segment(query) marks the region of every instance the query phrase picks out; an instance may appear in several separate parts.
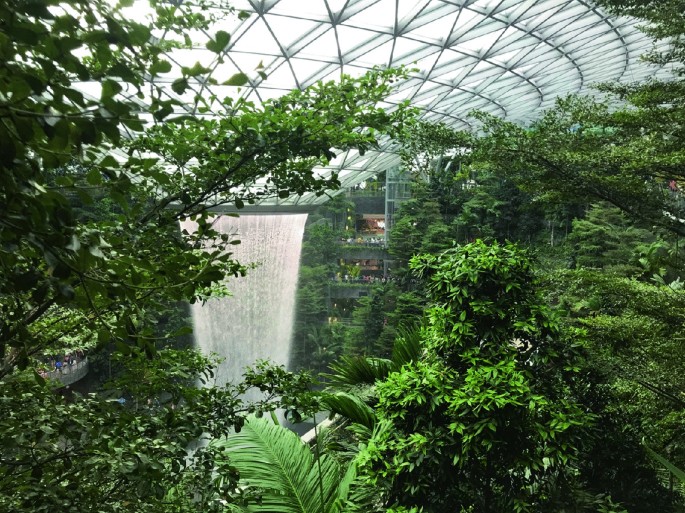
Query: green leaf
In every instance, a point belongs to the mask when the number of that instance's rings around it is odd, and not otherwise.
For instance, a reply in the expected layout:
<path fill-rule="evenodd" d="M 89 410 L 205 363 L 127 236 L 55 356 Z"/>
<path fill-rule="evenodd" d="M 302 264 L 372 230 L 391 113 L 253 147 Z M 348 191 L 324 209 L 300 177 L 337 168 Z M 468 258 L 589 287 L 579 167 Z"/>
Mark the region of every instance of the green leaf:
<path fill-rule="evenodd" d="M 333 394 L 323 394 L 322 401 L 326 408 L 333 413 L 341 415 L 351 420 L 356 423 L 361 424 L 370 429 L 373 429 L 376 423 L 376 417 L 372 409 L 356 395 L 345 392 L 337 392 Z"/>
<path fill-rule="evenodd" d="M 161 108 L 154 113 L 153 116 L 155 120 L 160 121 L 164 119 L 166 117 L 173 112 L 173 108 L 168 104 L 164 104 Z"/>
<path fill-rule="evenodd" d="M 182 72 L 186 75 L 192 77 L 196 77 L 196 76 L 208 73 L 212 70 L 203 66 L 197 61 L 191 68 L 185 67 L 182 68 Z"/>
<path fill-rule="evenodd" d="M 19 117 L 15 117 L 14 122 L 15 128 L 22 142 L 28 142 L 32 139 L 34 134 L 33 125 L 33 120 L 30 118 Z"/>
<path fill-rule="evenodd" d="M 80 91 L 72 89 L 66 88 L 63 91 L 64 96 L 79 106 L 85 106 L 85 103 L 83 95 Z"/>
<path fill-rule="evenodd" d="M 11 94 L 11 103 L 18 103 L 24 100 L 29 97 L 32 93 L 32 89 L 28 82 L 22 78 L 15 76 L 11 80 L 7 89 Z"/>
<path fill-rule="evenodd" d="M 134 117 L 127 117 L 122 120 L 122 123 L 128 128 L 134 131 L 138 131 L 139 132 L 145 129 L 143 122 L 139 119 Z"/>
<path fill-rule="evenodd" d="M 12 138 L 11 139 L 9 135 L 3 124 L 0 124 L 0 165 L 3 165 L 7 167 L 11 166 L 16 155 L 16 148 Z"/>
<path fill-rule="evenodd" d="M 392 361 L 385 359 L 360 356 L 344 356 L 330 366 L 331 374 L 325 374 L 325 377 L 334 385 L 352 385 L 356 386 L 365 384 L 372 385 L 378 380 L 386 378 L 394 369 Z"/>
<path fill-rule="evenodd" d="M 61 151 L 66 149 L 69 143 L 70 129 L 70 123 L 66 118 L 62 118 L 53 126 L 53 133 L 50 139 L 50 149 L 57 151 Z"/>
<path fill-rule="evenodd" d="M 97 339 L 98 343 L 103 344 L 109 342 L 111 338 L 110 332 L 106 330 L 99 330 L 97 333 Z"/>
<path fill-rule="evenodd" d="M 152 76 L 155 76 L 162 73 L 168 73 L 172 70 L 172 66 L 170 62 L 162 59 L 155 62 L 150 68 L 150 72 Z"/>
<path fill-rule="evenodd" d="M 247 75 L 241 72 L 234 75 L 226 81 L 222 83 L 222 85 L 235 86 L 241 86 L 247 83 L 249 79 Z"/>
<path fill-rule="evenodd" d="M 79 132 L 80 142 L 84 144 L 93 144 L 97 142 L 98 135 L 95 126 L 92 121 L 83 118 L 75 120 L 75 124 Z"/>
<path fill-rule="evenodd" d="M 206 48 L 215 53 L 221 53 L 228 45 L 230 41 L 230 34 L 220 29 L 215 35 L 214 40 L 211 40 L 206 43 Z"/>
<path fill-rule="evenodd" d="M 94 168 L 87 173 L 86 179 L 89 184 L 94 186 L 98 186 L 101 185 L 102 181 L 102 177 L 100 171 Z"/>
<path fill-rule="evenodd" d="M 71 177 L 67 176 L 57 176 L 55 179 L 55 183 L 59 186 L 66 187 L 70 187 L 74 185 L 73 179 Z"/>
<path fill-rule="evenodd" d="M 171 87 L 174 92 L 178 94 L 182 94 L 187 88 L 189 84 L 186 78 L 181 78 L 174 80 L 174 81 L 171 86 Z"/>
<path fill-rule="evenodd" d="M 661 464 L 674 475 L 677 479 L 683 483 L 685 483 L 685 472 L 674 465 L 669 461 L 646 445 L 644 445 L 647 452 L 652 458 Z"/>
<path fill-rule="evenodd" d="M 239 471 L 241 479 L 262 489 L 262 497 L 260 502 L 250 506 L 255 513 L 263 513 L 277 511 L 281 513 L 333 513 L 337 508 L 337 504 L 345 500 L 348 487 L 346 481 L 341 488 L 340 470 L 335 459 L 325 454 L 320 455 L 317 462 L 308 446 L 301 441 L 298 435 L 281 426 L 274 424 L 266 418 L 258 419 L 252 417 L 247 419 L 241 431 L 213 444 L 218 447 L 226 449 L 232 465 Z"/>
<path fill-rule="evenodd" d="M 85 205 L 92 205 L 94 202 L 93 198 L 89 192 L 80 188 L 76 188 L 76 192 L 81 202 Z"/>
<path fill-rule="evenodd" d="M 116 159 L 116 158 L 111 155 L 106 155 L 99 163 L 100 166 L 108 168 L 117 168 L 119 167 L 119 163 Z"/>
<path fill-rule="evenodd" d="M 112 98 L 122 90 L 122 86 L 117 81 L 111 80 L 105 80 L 102 84 L 102 89 L 101 98 L 104 102 L 104 100 Z"/>

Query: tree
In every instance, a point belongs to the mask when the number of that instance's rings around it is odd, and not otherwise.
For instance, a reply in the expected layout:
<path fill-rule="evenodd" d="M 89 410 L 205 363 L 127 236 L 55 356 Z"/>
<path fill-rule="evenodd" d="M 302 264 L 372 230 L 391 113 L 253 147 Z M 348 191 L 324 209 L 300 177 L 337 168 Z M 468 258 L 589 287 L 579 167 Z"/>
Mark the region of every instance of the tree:
<path fill-rule="evenodd" d="M 352 315 L 352 324 L 346 334 L 346 354 L 362 354 L 387 357 L 391 351 L 396 326 L 388 326 L 388 316 L 395 308 L 398 292 L 397 288 L 392 282 L 371 286 L 368 295 L 362 297 L 357 301 L 357 305 Z"/>
<path fill-rule="evenodd" d="M 580 267 L 588 267 L 612 269 L 630 275 L 640 275 L 645 269 L 640 265 L 638 252 L 657 240 L 654 234 L 646 229 L 635 226 L 619 209 L 600 203 L 591 206 L 583 219 L 574 219 L 572 231 L 567 240 L 575 247 L 573 253 L 576 265 Z"/>
<path fill-rule="evenodd" d="M 161 350 L 152 362 L 142 351 L 133 351 L 121 358 L 125 372 L 111 385 L 109 393 L 83 396 L 61 394 L 29 370 L 0 381 L 0 435 L 4 442 L 0 457 L 0 510 L 21 513 L 49 512 L 58 509 L 83 512 L 103 512 L 130 511 L 167 513 L 173 511 L 219 512 L 227 505 L 244 503 L 249 497 L 238 486 L 238 475 L 233 467 L 224 462 L 225 456 L 213 447 L 202 447 L 200 441 L 240 429 L 248 413 L 270 409 L 281 403 L 285 408 L 298 409 L 299 400 L 287 405 L 290 394 L 306 393 L 311 381 L 262 364 L 254 371 L 247 374 L 245 382 L 235 387 L 196 387 L 196 379 L 211 384 L 215 362 L 190 351 Z M 239 397 L 251 387 L 264 391 L 263 399 L 253 404 L 244 403 Z M 187 450 L 194 445 L 198 445 L 191 456 Z"/>
<path fill-rule="evenodd" d="M 436 232 L 444 234 L 444 223 L 440 210 L 440 205 L 432 194 L 428 184 L 417 178 L 412 185 L 412 197 L 402 203 L 393 226 L 389 235 L 388 251 L 395 261 L 393 275 L 405 281 L 409 279 L 407 265 L 411 257 L 419 252 L 423 244 L 434 251 L 441 241 L 433 241 Z M 452 243 L 443 239 L 440 249 L 444 249 Z"/>
<path fill-rule="evenodd" d="M 647 54 L 647 59 L 658 64 L 685 64 L 685 41 L 682 37 L 685 24 L 685 11 L 681 0 L 598 0 L 598 3 L 614 14 L 632 16 L 644 20 L 649 23 L 642 29 L 656 39 L 668 39 L 669 44 L 665 48 L 661 47 Z M 682 76 L 685 71 L 682 67 L 676 67 L 675 72 Z"/>
<path fill-rule="evenodd" d="M 414 178 L 424 182 L 430 197 L 438 202 L 442 215 L 452 214 L 455 206 L 455 199 L 458 205 L 458 190 L 461 185 L 460 173 L 463 156 L 470 144 L 471 138 L 470 134 L 452 129 L 440 123 L 431 123 L 423 121 L 417 121 L 407 124 L 401 135 L 402 144 L 399 151 L 403 168 L 411 172 Z"/>
<path fill-rule="evenodd" d="M 599 4 L 606 6 L 615 14 L 632 15 L 649 22 L 643 29 L 657 40 L 671 38 L 660 42 L 665 51 L 648 54 L 647 58 L 658 64 L 668 64 L 674 68 L 674 80 L 664 81 L 653 80 L 642 84 L 601 84 L 597 89 L 610 95 L 606 101 L 586 97 L 574 96 L 558 100 L 556 106 L 526 128 L 483 114 L 476 115 L 484 124 L 485 137 L 475 143 L 474 158 L 490 163 L 499 173 L 512 179 L 523 189 L 535 196 L 543 195 L 591 203 L 602 200 L 619 208 L 635 220 L 643 220 L 647 226 L 659 226 L 681 236 L 685 231 L 685 212 L 679 185 L 685 178 L 683 144 L 685 136 L 685 81 L 682 77 L 685 69 L 683 7 L 682 0 L 599 0 Z"/>
<path fill-rule="evenodd" d="M 422 355 L 376 384 L 378 425 L 358 459 L 360 471 L 377 490 L 385 506 L 415 507 L 427 512 L 475 510 L 484 512 L 510 510 L 543 510 L 557 479 L 567 475 L 584 430 L 592 420 L 574 401 L 568 386 L 577 365 L 579 343 L 572 333 L 563 333 L 535 290 L 530 263 L 522 251 L 511 245 L 488 245 L 480 241 L 435 255 L 420 255 L 412 259 L 412 270 L 426 283 L 433 305 L 427 312 L 427 322 L 421 333 Z"/>
<path fill-rule="evenodd" d="M 195 389 L 194 376 L 208 369 L 208 361 L 188 355 L 187 369 L 162 349 L 175 337 L 188 332 L 187 325 L 163 330 L 155 322 L 173 302 L 197 302 L 225 291 L 224 278 L 243 275 L 248 267 L 234 260 L 230 248 L 239 241 L 214 231 L 209 208 L 226 202 L 241 207 L 265 198 L 310 192 L 319 194 L 340 184 L 335 174 L 328 178 L 313 173 L 312 168 L 333 158 L 333 150 L 375 148 L 379 138 L 399 130 L 412 111 L 404 106 L 390 114 L 378 105 L 404 72 L 375 70 L 360 78 L 342 77 L 338 83 L 321 83 L 259 106 L 244 100 L 198 94 L 190 107 L 162 94 L 157 81 L 172 69 L 166 51 L 193 42 L 183 36 L 190 29 L 209 30 L 227 11 L 200 12 L 205 2 L 151 2 L 156 15 L 150 22 L 137 20 L 125 11 L 132 1 L 21 0 L 0 4 L 0 183 L 0 311 L 0 374 L 3 412 L 2 437 L 9 445 L 0 466 L 3 505 L 12 511 L 33 510 L 25 492 L 44 494 L 36 503 L 45 510 L 59 504 L 82 511 L 122 511 L 131 499 L 138 511 L 158 511 L 170 502 L 182 510 L 194 494 L 208 492 L 207 504 L 223 491 L 211 487 L 213 458 L 186 462 L 187 443 L 205 432 L 216 434 L 241 425 L 235 390 Z M 66 340 L 112 347 L 140 368 L 117 386 L 140 405 L 170 393 L 139 377 L 165 370 L 181 405 L 145 411 L 120 407 L 99 396 L 64 403 L 31 369 L 33 358 L 58 347 Z M 287 396 L 301 377 L 286 375 L 282 369 L 263 367 L 251 382 L 271 394 Z M 198 62 L 171 85 L 178 95 L 216 79 Z M 221 58 L 231 36 L 219 29 L 206 47 Z M 78 88 L 79 81 L 101 84 L 100 96 L 85 96 Z M 196 233 L 180 232 L 178 222 L 195 220 Z M 246 83 L 246 75 L 225 77 L 233 86 Z M 160 40 L 151 36 L 158 30 L 179 36 Z M 177 497 L 161 496 L 161 490 L 173 495 L 182 484 L 190 486 Z M 92 208 L 98 202 L 114 204 L 112 210 Z"/>
<path fill-rule="evenodd" d="M 302 249 L 301 265 L 313 266 L 318 265 L 333 265 L 335 258 L 339 255 L 338 243 L 343 232 L 335 231 L 327 224 L 311 224 L 305 231 Z"/>
<path fill-rule="evenodd" d="M 605 271 L 586 269 L 554 271 L 544 278 L 548 300 L 556 304 L 565 315 L 561 321 L 586 332 L 587 352 L 585 368 L 575 387 L 581 403 L 597 417 L 594 436 L 584 447 L 578 460 L 581 478 L 595 491 L 607 490 L 630 511 L 676 510 L 680 495 L 666 492 L 667 480 L 657 478 L 653 463 L 649 460 L 645 445 L 668 457 L 679 466 L 685 466 L 685 453 L 682 448 L 683 410 L 682 392 L 685 388 L 682 369 L 682 333 L 685 293 L 666 286 L 642 282 Z"/>
<path fill-rule="evenodd" d="M 8 208 L 0 223 L 3 305 L 6 321 L 0 332 L 1 375 L 6 375 L 15 365 L 26 366 L 28 356 L 44 349 L 63 333 L 78 332 L 85 324 L 102 342 L 133 339 L 152 350 L 151 334 L 139 312 L 156 308 L 164 301 L 201 301 L 224 276 L 244 274 L 245 268 L 230 257 L 231 238 L 222 237 L 213 229 L 208 208 L 225 202 L 239 207 L 267 197 L 325 191 L 338 185 L 337 176 L 320 177 L 311 172 L 314 165 L 327 163 L 333 156 L 331 148 L 364 150 L 376 145 L 379 136 L 398 130 L 409 112 L 405 107 L 390 115 L 377 105 L 401 73 L 379 70 L 357 79 L 343 77 L 339 83 L 319 84 L 258 106 L 244 100 L 218 99 L 209 106 L 217 117 L 172 116 L 173 100 L 154 99 L 147 108 L 123 94 L 122 81 L 139 90 L 148 85 L 146 79 L 169 71 L 165 45 L 148 36 L 154 28 L 206 28 L 211 21 L 192 12 L 193 6 L 157 5 L 158 19 L 148 26 L 124 17 L 121 4 L 112 8 L 108 2 L 55 2 L 57 15 L 46 4 L 24 1 L 2 6 L 4 59 L 8 64 L 0 77 L 3 152 L 1 198 Z M 93 191 L 116 201 L 121 213 L 98 222 L 78 222 L 67 198 L 77 195 L 83 203 L 93 203 Z M 59 332 L 45 336 L 31 327 L 56 305 L 67 313 L 72 309 L 87 312 L 88 323 L 62 321 Z M 206 78 L 207 70 L 199 65 L 187 70 L 174 88 L 177 93 Z M 87 99 L 80 94 L 73 82 L 90 80 L 103 83 L 101 98 Z M 199 224 L 196 233 L 178 235 L 178 222 L 188 218 Z M 226 34 L 218 32 L 210 47 L 219 53 Z M 146 128 L 143 115 L 152 113 L 155 124 Z M 130 130 L 136 137 L 122 138 L 120 128 Z M 78 52 L 86 52 L 88 59 L 77 59 Z M 114 157 L 114 148 L 126 150 Z"/>

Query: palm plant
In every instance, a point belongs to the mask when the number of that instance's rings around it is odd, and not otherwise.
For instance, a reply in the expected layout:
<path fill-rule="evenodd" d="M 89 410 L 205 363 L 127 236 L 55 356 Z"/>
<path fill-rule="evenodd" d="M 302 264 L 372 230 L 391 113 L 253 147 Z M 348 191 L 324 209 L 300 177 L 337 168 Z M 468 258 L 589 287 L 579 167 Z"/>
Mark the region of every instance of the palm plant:
<path fill-rule="evenodd" d="M 404 364 L 417 360 L 422 351 L 421 340 L 421 329 L 416 327 L 398 329 L 398 335 L 395 341 L 391 359 L 365 356 L 344 356 L 330 366 L 331 373 L 324 375 L 331 386 L 340 389 L 348 389 L 358 387 L 371 386 L 378 380 L 384 379 L 392 372 L 400 370 Z"/>
<path fill-rule="evenodd" d="M 232 466 L 239 471 L 241 480 L 245 486 L 258 489 L 261 494 L 261 501 L 246 507 L 245 511 L 252 513 L 341 513 L 347 501 L 350 485 L 356 476 L 354 464 L 345 471 L 334 458 L 326 454 L 315 454 L 295 433 L 265 418 L 250 417 L 246 421 L 241 431 L 212 443 L 226 450 Z"/>
<path fill-rule="evenodd" d="M 400 328 L 394 345 L 391 359 L 363 356 L 343 356 L 336 362 L 330 365 L 331 373 L 323 375 L 327 378 L 329 386 L 326 392 L 322 394 L 323 405 L 331 412 L 362 426 L 370 430 L 374 428 L 376 423 L 376 417 L 371 406 L 375 401 L 374 397 L 373 386 L 376 381 L 385 379 L 390 373 L 398 371 L 406 364 L 418 359 L 422 351 L 420 327 Z"/>

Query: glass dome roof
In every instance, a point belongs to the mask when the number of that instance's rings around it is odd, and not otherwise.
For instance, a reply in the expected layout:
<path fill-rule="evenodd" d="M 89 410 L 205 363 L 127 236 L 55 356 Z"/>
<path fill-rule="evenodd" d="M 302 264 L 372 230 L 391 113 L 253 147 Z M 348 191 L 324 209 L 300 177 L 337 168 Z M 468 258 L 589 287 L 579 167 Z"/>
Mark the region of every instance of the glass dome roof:
<path fill-rule="evenodd" d="M 397 92 L 387 99 L 387 109 L 406 99 L 423 110 L 423 118 L 459 129 L 472 128 L 468 113 L 475 108 L 522 124 L 531 121 L 554 104 L 556 98 L 571 93 L 591 93 L 591 84 L 607 81 L 632 82 L 654 77 L 667 78 L 670 73 L 641 61 L 640 56 L 652 48 L 653 42 L 636 28 L 635 19 L 611 17 L 589 0 L 232 0 L 228 3 L 250 16 L 223 16 L 214 29 L 231 33 L 230 41 L 220 55 L 206 49 L 213 31 L 191 33 L 193 48 L 171 51 L 172 71 L 155 79 L 170 97 L 183 99 L 192 106 L 195 95 L 224 97 L 241 95 L 256 102 L 279 96 L 294 88 L 304 88 L 320 80 L 332 80 L 344 73 L 358 76 L 374 66 L 408 65 L 419 70 L 398 86 Z M 338 168 L 343 186 L 349 186 L 400 162 L 388 142 L 380 152 L 368 152 L 362 157 L 352 151 L 339 156 L 329 167 Z M 191 67 L 197 62 L 212 71 L 196 82 L 180 97 L 170 88 L 183 66 Z M 220 84 L 238 72 L 248 75 L 250 83 L 240 88 Z M 321 202 L 327 198 L 289 198 L 286 203 Z M 222 0 L 216 0 L 216 15 L 225 12 Z M 144 14 L 139 5 L 134 3 L 135 17 Z"/>

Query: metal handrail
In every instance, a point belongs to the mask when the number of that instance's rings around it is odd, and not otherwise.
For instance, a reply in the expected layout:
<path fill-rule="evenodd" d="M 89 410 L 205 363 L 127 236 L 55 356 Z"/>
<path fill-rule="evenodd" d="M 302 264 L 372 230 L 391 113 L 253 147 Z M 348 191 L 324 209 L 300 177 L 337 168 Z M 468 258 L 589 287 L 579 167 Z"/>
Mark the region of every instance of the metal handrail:
<path fill-rule="evenodd" d="M 66 364 L 59 370 L 55 370 L 45 373 L 46 378 L 57 380 L 66 386 L 76 382 L 83 378 L 88 372 L 88 357 L 72 365 Z"/>

